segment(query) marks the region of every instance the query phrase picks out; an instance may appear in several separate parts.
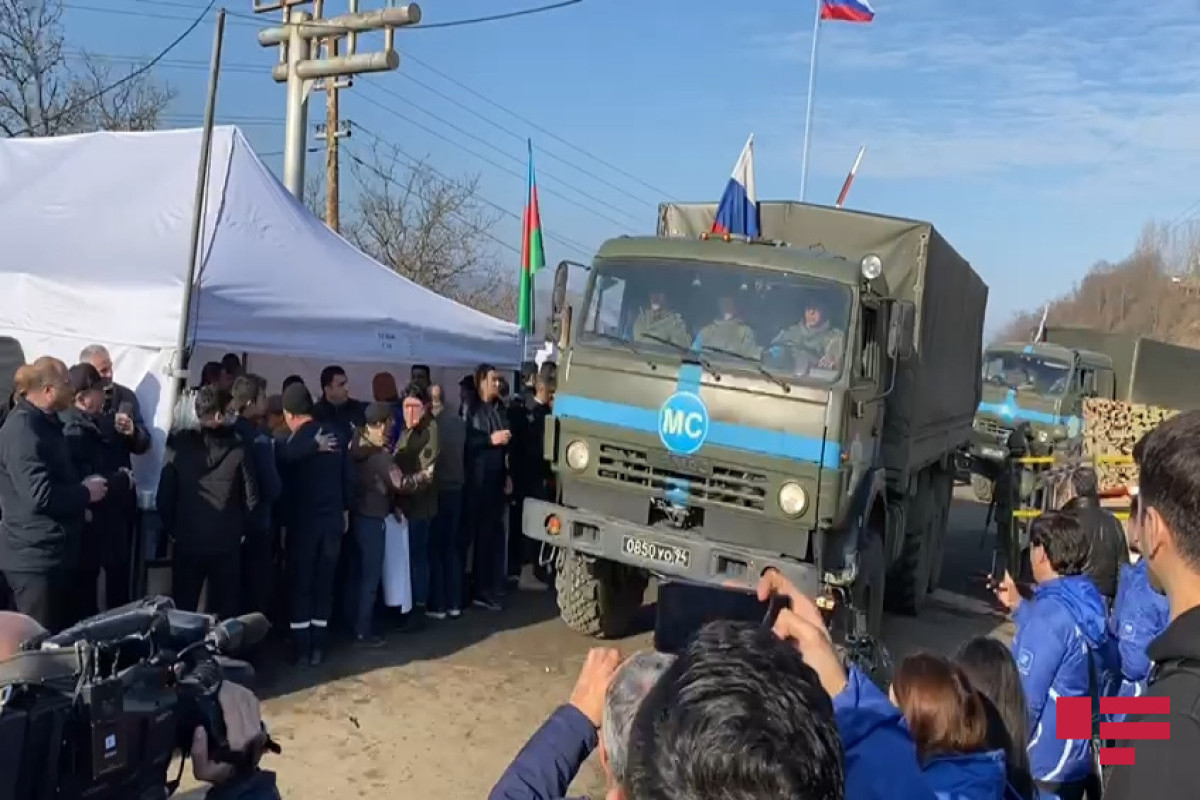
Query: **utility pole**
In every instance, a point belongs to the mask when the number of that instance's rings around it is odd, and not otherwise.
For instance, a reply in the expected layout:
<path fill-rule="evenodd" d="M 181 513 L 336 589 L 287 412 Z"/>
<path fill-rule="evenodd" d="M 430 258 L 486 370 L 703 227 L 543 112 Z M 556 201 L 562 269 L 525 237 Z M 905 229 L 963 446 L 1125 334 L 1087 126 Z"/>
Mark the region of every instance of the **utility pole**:
<path fill-rule="evenodd" d="M 260 46 L 280 48 L 280 62 L 272 71 L 273 80 L 287 85 L 284 155 L 284 184 L 296 198 L 303 198 L 307 124 L 308 120 L 308 99 L 316 81 L 328 78 L 331 86 L 335 78 L 373 72 L 393 71 L 399 67 L 399 56 L 394 47 L 395 28 L 419 24 L 422 15 L 416 3 L 366 12 L 358 12 L 359 0 L 348 0 L 349 13 L 330 18 L 323 18 L 324 0 L 255 0 L 254 12 L 261 13 L 283 10 L 283 25 L 263 30 L 257 35 Z M 331 127 L 326 127 L 327 147 L 334 149 L 334 156 L 327 155 L 327 167 L 331 157 L 336 168 L 337 111 L 336 92 L 339 87 L 329 88 Z M 368 53 L 357 53 L 357 34 L 384 31 L 384 50 Z M 337 55 L 335 43 L 344 37 L 347 41 L 346 55 Z M 320 40 L 330 41 L 327 57 L 320 57 Z M 303 6 L 313 7 L 312 13 L 299 10 Z"/>
<path fill-rule="evenodd" d="M 348 122 L 344 124 L 340 119 L 338 98 L 340 90 L 352 86 L 351 78 L 342 79 L 329 78 L 325 83 L 327 117 L 325 124 L 316 126 L 316 138 L 326 142 L 326 173 L 325 177 L 326 197 L 325 222 L 329 228 L 335 232 L 340 232 L 340 194 L 339 143 L 340 139 L 351 136 L 352 128 Z M 337 58 L 338 43 L 337 39 L 330 39 L 327 45 L 329 58 Z"/>

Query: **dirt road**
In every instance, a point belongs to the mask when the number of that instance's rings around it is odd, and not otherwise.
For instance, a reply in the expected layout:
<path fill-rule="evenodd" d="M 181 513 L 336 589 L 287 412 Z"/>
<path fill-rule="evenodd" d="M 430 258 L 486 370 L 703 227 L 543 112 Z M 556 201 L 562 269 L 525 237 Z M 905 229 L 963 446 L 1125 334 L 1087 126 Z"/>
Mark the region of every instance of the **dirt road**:
<path fill-rule="evenodd" d="M 521 745 L 552 709 L 566 700 L 590 641 L 569 631 L 557 619 L 551 593 L 522 590 L 504 613 L 473 612 L 410 636 L 396 636 L 383 651 L 336 653 L 322 670 L 301 670 L 273 682 L 263 711 L 285 752 L 266 765 L 277 771 L 284 797 L 304 799 L 394 796 L 454 800 L 482 799 Z M 972 590 L 969 575 L 988 566 L 990 556 L 980 545 L 984 507 L 964 500 L 955 505 L 942 586 L 921 618 L 889 618 L 884 636 L 895 658 L 917 649 L 949 651 L 969 636 L 996 631 L 1006 633 L 1002 621 L 986 613 L 984 605 L 961 595 Z M 602 797 L 602 783 L 597 764 L 588 762 L 573 788 Z M 641 633 L 618 644 L 626 652 L 649 646 L 650 635 Z"/>

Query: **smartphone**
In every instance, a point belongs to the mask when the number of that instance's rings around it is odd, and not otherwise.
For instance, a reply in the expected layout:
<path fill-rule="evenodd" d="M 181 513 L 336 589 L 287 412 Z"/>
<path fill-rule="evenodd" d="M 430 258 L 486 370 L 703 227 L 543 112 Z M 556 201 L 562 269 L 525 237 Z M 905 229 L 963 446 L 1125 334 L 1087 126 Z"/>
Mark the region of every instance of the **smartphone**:
<path fill-rule="evenodd" d="M 659 583 L 654 636 L 654 649 L 667 653 L 678 653 L 706 623 L 721 620 L 739 621 L 771 628 L 782 608 L 788 607 L 790 601 L 786 597 L 774 596 L 767 602 L 758 601 L 755 589 L 749 589 L 709 586 L 675 581 Z"/>

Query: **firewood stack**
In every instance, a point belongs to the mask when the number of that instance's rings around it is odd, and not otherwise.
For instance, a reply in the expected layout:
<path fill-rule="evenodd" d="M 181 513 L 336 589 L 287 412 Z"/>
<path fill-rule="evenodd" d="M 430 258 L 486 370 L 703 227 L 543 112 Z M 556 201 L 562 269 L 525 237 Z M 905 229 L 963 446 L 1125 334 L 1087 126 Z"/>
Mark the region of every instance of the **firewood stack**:
<path fill-rule="evenodd" d="M 1094 398 L 1084 400 L 1082 439 L 1084 457 L 1093 459 L 1108 456 L 1130 456 L 1136 443 L 1147 433 L 1179 412 L 1167 408 Z M 1109 464 L 1101 462 L 1095 466 L 1101 492 L 1137 485 L 1137 471 L 1135 465 Z"/>

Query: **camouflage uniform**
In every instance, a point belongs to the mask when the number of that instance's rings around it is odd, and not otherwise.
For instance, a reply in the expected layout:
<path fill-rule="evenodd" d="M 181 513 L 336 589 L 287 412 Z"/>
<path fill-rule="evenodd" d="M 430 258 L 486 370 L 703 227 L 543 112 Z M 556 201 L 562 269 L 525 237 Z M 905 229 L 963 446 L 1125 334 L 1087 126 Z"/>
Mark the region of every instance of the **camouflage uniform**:
<path fill-rule="evenodd" d="M 810 327 L 802 321 L 778 333 L 773 344 L 787 346 L 797 353 L 803 352 L 815 362 L 826 357 L 834 365 L 840 363 L 844 345 L 844 335 L 842 331 L 834 328 L 826 321 L 814 327 Z"/>
<path fill-rule="evenodd" d="M 740 355 L 744 357 L 758 359 L 761 354 L 761 349 L 756 343 L 753 330 L 737 318 L 715 320 L 702 328 L 697 337 L 700 345 Z"/>
<path fill-rule="evenodd" d="M 639 342 L 662 343 L 655 340 L 664 340 L 683 348 L 690 348 L 691 338 L 684 321 L 678 313 L 665 308 L 654 309 L 648 306 L 640 311 L 633 325 L 633 340 Z"/>

